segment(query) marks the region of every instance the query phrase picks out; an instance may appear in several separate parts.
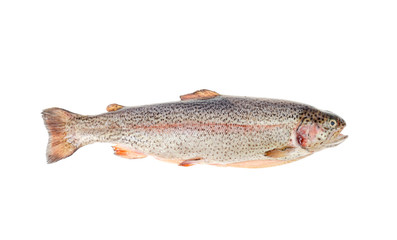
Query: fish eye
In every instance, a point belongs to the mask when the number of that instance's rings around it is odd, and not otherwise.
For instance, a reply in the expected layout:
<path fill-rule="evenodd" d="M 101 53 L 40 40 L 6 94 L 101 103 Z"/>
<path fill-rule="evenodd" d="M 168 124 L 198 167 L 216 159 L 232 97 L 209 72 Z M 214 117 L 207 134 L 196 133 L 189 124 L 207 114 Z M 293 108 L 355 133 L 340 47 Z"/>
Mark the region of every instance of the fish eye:
<path fill-rule="evenodd" d="M 330 126 L 335 127 L 337 124 L 336 120 L 332 119 L 331 119 L 329 123 L 330 123 Z"/>

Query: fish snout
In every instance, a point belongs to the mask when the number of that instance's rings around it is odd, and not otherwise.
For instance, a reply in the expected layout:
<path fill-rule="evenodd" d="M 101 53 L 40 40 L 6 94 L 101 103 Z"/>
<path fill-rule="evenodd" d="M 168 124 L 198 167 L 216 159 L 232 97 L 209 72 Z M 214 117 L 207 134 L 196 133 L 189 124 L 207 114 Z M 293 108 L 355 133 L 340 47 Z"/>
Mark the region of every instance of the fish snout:
<path fill-rule="evenodd" d="M 346 125 L 346 121 L 345 123 L 344 119 L 340 118 L 339 117 L 338 122 L 339 126 L 343 129 Z"/>

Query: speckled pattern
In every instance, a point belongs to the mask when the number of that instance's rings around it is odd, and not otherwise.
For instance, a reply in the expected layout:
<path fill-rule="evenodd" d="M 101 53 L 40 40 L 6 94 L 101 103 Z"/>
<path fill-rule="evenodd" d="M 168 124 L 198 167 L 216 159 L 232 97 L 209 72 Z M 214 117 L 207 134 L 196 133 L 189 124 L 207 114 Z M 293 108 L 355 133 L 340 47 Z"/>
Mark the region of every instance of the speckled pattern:
<path fill-rule="evenodd" d="M 200 159 L 200 162 L 210 164 L 225 164 L 257 160 L 276 159 L 264 156 L 266 152 L 275 149 L 293 149 L 284 156 L 280 156 L 275 160 L 288 161 L 302 158 L 328 146 L 335 145 L 343 141 L 340 133 L 345 125 L 344 121 L 334 114 L 318 110 L 308 105 L 283 100 L 227 96 L 222 95 L 209 99 L 202 100 L 194 99 L 176 102 L 133 107 L 125 107 L 119 110 L 94 116 L 75 115 L 69 121 L 65 123 L 66 141 L 77 149 L 82 146 L 96 142 L 106 142 L 127 146 L 135 151 L 160 158 L 177 160 Z M 330 126 L 331 119 L 337 123 Z"/>

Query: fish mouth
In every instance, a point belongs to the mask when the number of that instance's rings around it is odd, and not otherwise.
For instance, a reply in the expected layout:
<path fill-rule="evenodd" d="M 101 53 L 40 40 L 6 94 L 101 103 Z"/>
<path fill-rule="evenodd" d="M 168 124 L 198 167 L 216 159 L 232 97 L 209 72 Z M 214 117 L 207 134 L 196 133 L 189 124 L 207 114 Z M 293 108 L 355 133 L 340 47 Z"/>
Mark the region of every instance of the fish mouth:
<path fill-rule="evenodd" d="M 344 140 L 348 138 L 348 135 L 339 134 L 339 135 L 326 145 L 326 147 L 334 147 L 338 145 L 344 141 Z"/>

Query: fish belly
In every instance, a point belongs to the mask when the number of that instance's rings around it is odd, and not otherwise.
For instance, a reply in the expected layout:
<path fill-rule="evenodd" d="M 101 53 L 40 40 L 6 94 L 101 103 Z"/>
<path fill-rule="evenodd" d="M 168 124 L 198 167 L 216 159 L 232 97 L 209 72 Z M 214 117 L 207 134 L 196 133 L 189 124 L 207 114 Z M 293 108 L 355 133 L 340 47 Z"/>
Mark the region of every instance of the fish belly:
<path fill-rule="evenodd" d="M 266 159 L 265 152 L 269 150 L 286 146 L 290 140 L 290 131 L 286 126 L 270 125 L 253 126 L 224 124 L 168 124 L 146 127 L 136 127 L 124 140 L 125 143 L 129 143 L 134 150 L 163 159 L 172 160 L 176 161 L 190 159 L 200 159 L 204 162 L 210 164 L 223 164 L 246 161 L 259 160 Z"/>

